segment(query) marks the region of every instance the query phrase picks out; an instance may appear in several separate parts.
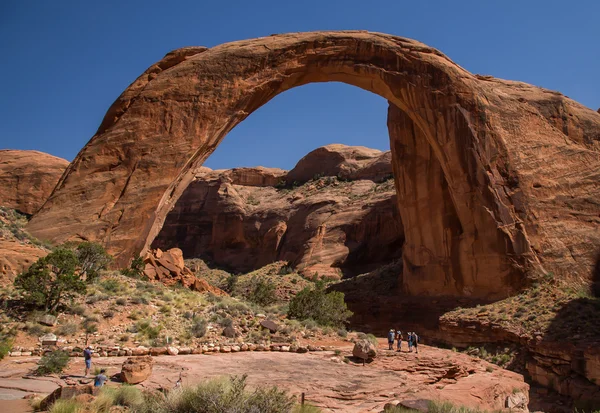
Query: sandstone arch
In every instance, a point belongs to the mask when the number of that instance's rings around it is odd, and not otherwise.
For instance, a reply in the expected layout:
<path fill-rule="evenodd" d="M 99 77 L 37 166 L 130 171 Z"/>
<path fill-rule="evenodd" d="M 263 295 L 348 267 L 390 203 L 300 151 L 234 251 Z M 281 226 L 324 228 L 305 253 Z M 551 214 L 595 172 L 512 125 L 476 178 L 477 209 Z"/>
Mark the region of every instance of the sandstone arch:
<path fill-rule="evenodd" d="M 310 82 L 341 81 L 378 94 L 390 101 L 389 127 L 402 219 L 407 228 L 404 282 L 408 292 L 416 294 L 449 294 L 496 298 L 508 295 L 522 282 L 525 271 L 544 265 L 559 271 L 566 268 L 584 273 L 590 269 L 591 255 L 584 246 L 598 241 L 598 225 L 588 219 L 595 214 L 583 198 L 598 200 L 600 115 L 558 94 L 523 84 L 472 75 L 436 50 L 409 39 L 369 32 L 319 32 L 280 35 L 225 44 L 209 49 L 200 47 L 179 49 L 148 69 L 111 106 L 96 134 L 72 162 L 41 211 L 32 220 L 28 229 L 40 238 L 60 242 L 70 239 L 102 240 L 122 265 L 151 244 L 165 217 L 192 178 L 194 172 L 232 128 L 278 93 Z M 565 230 L 571 224 L 584 225 L 574 238 L 564 239 Z M 544 155 L 552 152 L 556 163 L 544 164 Z M 569 195 L 580 202 L 565 203 L 560 197 Z M 564 219 L 561 224 L 551 220 L 552 213 Z"/>

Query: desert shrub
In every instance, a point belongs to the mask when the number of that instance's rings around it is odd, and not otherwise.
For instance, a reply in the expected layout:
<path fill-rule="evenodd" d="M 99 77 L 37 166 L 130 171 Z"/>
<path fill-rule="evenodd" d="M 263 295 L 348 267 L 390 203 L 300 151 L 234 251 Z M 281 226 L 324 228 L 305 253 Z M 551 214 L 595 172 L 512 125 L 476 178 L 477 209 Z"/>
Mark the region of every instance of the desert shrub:
<path fill-rule="evenodd" d="M 0 360 L 1 360 L 8 355 L 13 345 L 13 337 L 3 333 L 1 334 L 0 335 Z"/>
<path fill-rule="evenodd" d="M 233 325 L 233 321 L 231 318 L 227 317 L 221 317 L 217 319 L 217 323 L 222 327 L 229 327 Z"/>
<path fill-rule="evenodd" d="M 114 302 L 118 305 L 123 306 L 127 304 L 127 299 L 123 298 L 119 298 Z"/>
<path fill-rule="evenodd" d="M 68 323 L 66 324 L 61 325 L 57 328 L 56 333 L 60 336 L 74 335 L 79 329 L 78 325 L 74 323 Z"/>
<path fill-rule="evenodd" d="M 82 404 L 73 399 L 58 399 L 50 408 L 49 413 L 77 413 L 83 410 Z"/>
<path fill-rule="evenodd" d="M 109 278 L 100 282 L 100 285 L 103 290 L 107 293 L 113 295 L 124 290 L 124 287 L 117 279 L 113 278 Z"/>
<path fill-rule="evenodd" d="M 248 300 L 252 302 L 262 306 L 266 306 L 274 303 L 277 301 L 277 297 L 275 293 L 275 286 L 273 283 L 263 280 L 257 280 L 256 278 L 252 280 L 251 287 L 250 291 L 248 295 Z"/>
<path fill-rule="evenodd" d="M 142 295 L 140 296 L 136 296 L 131 298 L 131 303 L 134 304 L 148 304 L 149 302 L 148 297 L 144 296 L 146 295 Z"/>
<path fill-rule="evenodd" d="M 92 403 L 92 407 L 97 411 L 102 412 L 108 412 L 112 406 L 121 406 L 131 408 L 135 408 L 144 404 L 144 394 L 137 388 L 130 385 L 125 385 L 118 387 L 103 387 L 97 397 Z"/>
<path fill-rule="evenodd" d="M 38 364 L 38 367 L 35 374 L 42 375 L 57 373 L 61 373 L 64 370 L 68 363 L 69 359 L 69 354 L 65 351 L 60 350 L 56 350 L 42 356 Z"/>
<path fill-rule="evenodd" d="M 133 327 L 133 332 L 152 340 L 158 338 L 162 329 L 160 325 L 152 325 L 151 320 L 141 320 L 136 323 Z"/>
<path fill-rule="evenodd" d="M 191 330 L 190 330 L 194 337 L 199 338 L 203 337 L 206 333 L 207 329 L 207 321 L 203 318 L 195 317 L 197 318 L 194 318 L 192 323 Z"/>
<path fill-rule="evenodd" d="M 86 294 L 86 285 L 78 271 L 78 260 L 74 252 L 67 248 L 59 247 L 46 256 L 39 259 L 26 270 L 17 276 L 13 285 L 22 292 L 24 301 L 29 304 L 53 313 L 64 301 L 72 299 L 79 294 Z"/>
<path fill-rule="evenodd" d="M 87 282 L 94 282 L 98 277 L 100 271 L 106 269 L 112 260 L 112 256 L 108 254 L 101 244 L 89 242 L 81 242 L 74 251 L 79 263 L 80 273 L 85 276 Z"/>
<path fill-rule="evenodd" d="M 288 317 L 302 320 L 311 319 L 322 325 L 339 326 L 343 325 L 352 314 L 347 308 L 344 298 L 344 294 L 340 292 L 335 292 L 325 293 L 325 283 L 319 281 L 312 287 L 306 287 L 295 295 L 289 303 L 288 313 Z"/>
<path fill-rule="evenodd" d="M 82 316 L 84 315 L 86 310 L 84 306 L 80 305 L 74 305 L 69 308 L 69 312 L 72 314 Z"/>
<path fill-rule="evenodd" d="M 279 270 L 278 274 L 281 275 L 287 275 L 293 273 L 294 271 L 293 267 L 288 265 L 283 265 Z"/>
<path fill-rule="evenodd" d="M 337 333 L 339 337 L 346 338 L 348 334 L 347 330 L 343 328 L 339 329 L 338 329 Z"/>
<path fill-rule="evenodd" d="M 109 318 L 113 318 L 115 314 L 115 312 L 111 310 L 108 310 L 103 313 L 103 317 L 107 319 Z"/>
<path fill-rule="evenodd" d="M 121 269 L 120 273 L 128 277 L 140 279 L 142 275 L 144 270 L 144 263 L 142 257 L 137 257 L 133 259 L 129 267 Z"/>
<path fill-rule="evenodd" d="M 230 274 L 227 278 L 224 285 L 223 284 L 223 288 L 228 294 L 233 294 L 235 290 L 238 283 L 239 275 L 235 274 Z"/>
<path fill-rule="evenodd" d="M 259 387 L 252 392 L 246 391 L 246 375 L 239 377 L 233 377 L 228 380 L 220 379 L 211 380 L 194 387 L 184 388 L 180 391 L 168 393 L 166 397 L 152 396 L 147 396 L 142 406 L 135 410 L 139 413 L 156 413 L 160 412 L 181 413 L 195 412 L 212 413 L 230 412 L 248 413 L 252 412 L 271 413 L 287 413 L 291 411 L 294 405 L 293 399 L 284 392 L 275 387 L 269 388 Z"/>
<path fill-rule="evenodd" d="M 46 327 L 44 327 L 36 323 L 28 323 L 24 326 L 28 334 L 35 337 L 38 337 L 48 333 L 50 329 Z"/>

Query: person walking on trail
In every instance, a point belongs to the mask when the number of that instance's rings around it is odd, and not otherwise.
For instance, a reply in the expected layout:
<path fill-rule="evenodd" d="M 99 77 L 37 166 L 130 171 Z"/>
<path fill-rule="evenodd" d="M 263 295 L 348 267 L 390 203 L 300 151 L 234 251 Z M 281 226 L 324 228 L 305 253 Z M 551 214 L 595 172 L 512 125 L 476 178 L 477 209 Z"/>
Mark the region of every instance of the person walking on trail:
<path fill-rule="evenodd" d="M 388 348 L 389 350 L 393 350 L 394 341 L 395 337 L 395 334 L 393 329 L 390 329 L 389 333 L 388 334 Z"/>
<path fill-rule="evenodd" d="M 396 333 L 397 347 L 397 351 L 401 352 L 402 334 L 403 333 L 399 330 L 398 329 Z"/>
<path fill-rule="evenodd" d="M 85 372 L 84 376 L 87 377 L 90 369 L 91 369 L 92 355 L 93 352 L 90 346 L 87 346 L 83 352 L 85 364 Z"/>
<path fill-rule="evenodd" d="M 106 370 L 104 369 L 102 369 L 99 374 L 95 377 L 94 383 L 94 387 L 102 387 L 104 384 L 108 379 L 106 375 L 105 374 Z"/>
<path fill-rule="evenodd" d="M 413 341 L 412 337 L 412 333 L 410 332 L 408 332 L 408 334 L 407 339 L 409 352 L 412 352 Z"/>
<path fill-rule="evenodd" d="M 413 346 L 415 348 L 415 352 L 418 353 L 418 342 L 419 338 L 417 334 L 414 332 L 412 332 L 412 336 Z"/>

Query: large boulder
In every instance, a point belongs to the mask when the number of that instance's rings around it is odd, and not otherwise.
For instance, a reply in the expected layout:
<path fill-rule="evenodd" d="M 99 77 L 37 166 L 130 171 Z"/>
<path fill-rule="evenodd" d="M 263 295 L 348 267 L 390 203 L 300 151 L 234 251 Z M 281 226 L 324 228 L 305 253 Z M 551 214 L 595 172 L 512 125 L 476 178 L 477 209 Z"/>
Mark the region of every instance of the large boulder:
<path fill-rule="evenodd" d="M 270 333 L 276 333 L 279 329 L 279 328 L 278 324 L 271 320 L 263 320 L 260 322 L 260 326 L 268 330 L 269 330 Z"/>
<path fill-rule="evenodd" d="M 90 385 L 76 385 L 72 386 L 66 386 L 58 388 L 41 401 L 40 406 L 40 411 L 47 411 L 57 400 L 62 399 L 69 399 L 74 398 L 83 394 L 92 395 L 93 393 L 93 387 Z"/>
<path fill-rule="evenodd" d="M 0 205 L 11 208 L 28 215 L 36 213 L 45 202 L 50 195 L 69 163 L 68 161 L 42 152 L 25 150 L 0 150 Z"/>
<path fill-rule="evenodd" d="M 360 339 L 354 345 L 352 353 L 354 357 L 359 358 L 363 360 L 369 360 L 377 357 L 377 348 L 374 343 L 369 340 L 365 339 Z"/>
<path fill-rule="evenodd" d="M 131 384 L 135 384 L 143 382 L 151 375 L 154 362 L 151 356 L 143 356 L 139 357 L 130 357 L 123 363 L 121 374 L 122 380 L 126 383 Z"/>

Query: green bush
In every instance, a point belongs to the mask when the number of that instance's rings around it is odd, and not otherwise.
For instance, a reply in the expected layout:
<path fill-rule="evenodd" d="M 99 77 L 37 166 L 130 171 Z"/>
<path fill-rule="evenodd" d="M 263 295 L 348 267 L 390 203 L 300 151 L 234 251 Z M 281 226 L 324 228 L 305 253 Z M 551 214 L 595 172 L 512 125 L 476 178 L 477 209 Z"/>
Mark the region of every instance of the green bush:
<path fill-rule="evenodd" d="M 56 333 L 60 336 L 66 336 L 75 334 L 79 329 L 78 325 L 74 323 L 66 323 L 68 324 L 61 325 L 57 328 Z"/>
<path fill-rule="evenodd" d="M 136 323 L 133 327 L 133 331 L 139 335 L 147 337 L 149 339 L 157 339 L 159 336 L 162 329 L 161 325 L 152 325 L 151 320 L 141 320 Z"/>
<path fill-rule="evenodd" d="M 209 413 L 233 412 L 240 413 L 252 413 L 256 412 L 267 413 L 290 413 L 294 406 L 294 401 L 287 393 L 274 387 L 270 388 L 259 387 L 252 392 L 246 391 L 246 376 L 233 377 L 228 380 L 218 379 L 205 382 L 195 387 L 184 388 L 179 391 L 168 393 L 166 397 L 152 396 L 147 396 L 143 405 L 135 410 L 139 413 L 157 413 L 161 412 L 180 413 L 198 412 Z"/>
<path fill-rule="evenodd" d="M 194 337 L 199 338 L 203 337 L 206 333 L 207 329 L 207 321 L 203 318 L 199 318 L 197 317 L 193 319 L 193 320 L 191 328 L 191 333 L 192 333 Z"/>
<path fill-rule="evenodd" d="M 142 277 L 144 269 L 144 263 L 142 257 L 136 257 L 131 263 L 129 267 L 121 270 L 121 274 L 125 275 L 125 276 L 138 279 Z"/>
<path fill-rule="evenodd" d="M 13 338 L 5 334 L 0 334 L 0 360 L 1 360 L 6 356 L 7 356 L 11 349 L 12 349 L 13 343 Z"/>
<path fill-rule="evenodd" d="M 66 351 L 60 350 L 56 350 L 42 356 L 38 364 L 38 367 L 35 374 L 42 375 L 57 373 L 61 373 L 66 367 L 68 363 L 69 359 L 69 355 Z"/>
<path fill-rule="evenodd" d="M 275 288 L 274 284 L 267 281 L 254 279 L 253 278 L 250 292 L 248 296 L 248 300 L 252 302 L 262 306 L 266 306 L 274 303 L 277 301 L 277 297 L 275 293 Z"/>
<path fill-rule="evenodd" d="M 100 282 L 100 286 L 105 292 L 109 294 L 113 294 L 113 295 L 124 290 L 124 286 L 117 279 L 113 278 L 109 278 Z"/>
<path fill-rule="evenodd" d="M 87 282 L 94 282 L 99 276 L 99 271 L 106 269 L 112 260 L 112 256 L 108 254 L 101 244 L 89 242 L 81 242 L 74 251 L 79 263 L 80 273 L 85 276 Z"/>
<path fill-rule="evenodd" d="M 24 272 L 18 275 L 14 282 L 14 286 L 21 291 L 25 302 L 48 312 L 55 312 L 64 301 L 72 299 L 79 294 L 85 294 L 86 286 L 78 269 L 79 263 L 75 253 L 71 250 L 63 247 L 59 247 L 46 256 L 41 258 Z"/>
<path fill-rule="evenodd" d="M 325 285 L 322 281 L 318 281 L 313 288 L 307 287 L 297 293 L 295 297 L 290 301 L 288 311 L 288 317 L 301 320 L 312 319 L 321 325 L 338 326 L 342 326 L 353 313 L 347 309 L 344 299 L 344 294 L 340 292 L 325 293 Z"/>

